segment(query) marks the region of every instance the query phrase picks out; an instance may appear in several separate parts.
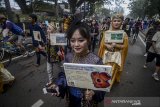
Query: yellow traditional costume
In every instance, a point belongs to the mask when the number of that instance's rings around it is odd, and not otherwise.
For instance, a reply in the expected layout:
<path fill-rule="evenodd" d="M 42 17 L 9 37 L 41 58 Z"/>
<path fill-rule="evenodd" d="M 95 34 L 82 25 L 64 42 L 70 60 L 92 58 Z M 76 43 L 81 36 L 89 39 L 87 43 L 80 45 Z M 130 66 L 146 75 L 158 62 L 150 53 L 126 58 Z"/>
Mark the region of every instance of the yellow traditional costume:
<path fill-rule="evenodd" d="M 67 30 L 68 30 L 71 23 L 71 18 L 67 17 L 69 18 L 65 18 L 64 20 L 63 29 L 65 33 Z"/>
<path fill-rule="evenodd" d="M 120 77 L 122 73 L 124 67 L 125 61 L 127 55 L 128 49 L 128 37 L 126 33 L 124 33 L 123 43 L 116 43 L 117 46 L 112 51 L 107 48 L 106 44 L 110 44 L 109 43 L 105 43 L 105 35 L 107 32 L 114 31 L 118 31 L 117 29 L 115 30 L 113 29 L 113 25 L 111 29 L 112 30 L 109 30 L 105 32 L 103 32 L 103 36 L 101 41 L 99 51 L 98 53 L 99 57 L 103 59 L 103 63 L 106 65 L 111 65 L 112 67 L 112 79 L 111 88 L 112 86 L 115 81 L 120 82 Z M 122 19 L 120 15 L 116 15 L 118 16 L 114 16 L 113 18 L 120 18 Z M 106 54 L 112 54 L 108 57 L 106 57 Z M 111 61 L 106 62 L 106 60 L 105 62 L 106 58 L 110 60 Z"/>
<path fill-rule="evenodd" d="M 1 62 L 0 64 L 0 93 L 3 92 L 3 84 L 7 84 L 12 85 L 15 79 L 15 77 L 6 69 L 5 69 L 3 64 Z"/>

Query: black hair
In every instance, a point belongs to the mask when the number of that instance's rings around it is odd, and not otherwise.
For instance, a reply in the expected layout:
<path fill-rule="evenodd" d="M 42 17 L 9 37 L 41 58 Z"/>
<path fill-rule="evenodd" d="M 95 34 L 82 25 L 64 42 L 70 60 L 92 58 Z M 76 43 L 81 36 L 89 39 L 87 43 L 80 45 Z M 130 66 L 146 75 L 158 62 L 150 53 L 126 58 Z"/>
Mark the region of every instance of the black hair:
<path fill-rule="evenodd" d="M 91 26 L 93 26 L 92 21 L 93 23 L 93 20 L 95 20 L 95 23 L 96 22 L 94 26 L 98 26 L 98 23 L 96 19 L 95 19 L 94 18 L 91 22 Z"/>
<path fill-rule="evenodd" d="M 130 18 L 126 18 L 125 20 L 130 21 Z"/>
<path fill-rule="evenodd" d="M 72 37 L 74 32 L 77 30 L 80 32 L 81 36 L 85 38 L 86 40 L 87 38 L 87 40 L 90 44 L 91 39 L 89 26 L 85 23 L 83 22 L 77 21 L 76 23 L 72 23 L 70 28 L 68 30 L 66 36 L 66 37 L 69 41 Z"/>
<path fill-rule="evenodd" d="M 31 17 L 34 21 L 35 19 L 35 23 L 37 20 L 37 16 L 34 14 L 30 14 L 29 17 Z"/>

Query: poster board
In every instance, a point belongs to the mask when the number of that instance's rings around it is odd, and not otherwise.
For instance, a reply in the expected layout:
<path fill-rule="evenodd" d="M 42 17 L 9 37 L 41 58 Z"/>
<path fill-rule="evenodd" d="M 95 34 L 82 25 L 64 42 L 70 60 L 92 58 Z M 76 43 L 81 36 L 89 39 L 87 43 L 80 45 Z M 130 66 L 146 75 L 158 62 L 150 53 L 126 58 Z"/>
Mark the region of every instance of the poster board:
<path fill-rule="evenodd" d="M 51 33 L 49 39 L 50 37 L 50 45 L 64 45 L 62 46 L 67 45 L 67 38 L 66 38 L 64 33 Z"/>
<path fill-rule="evenodd" d="M 108 43 L 123 43 L 124 35 L 124 31 L 122 30 L 118 30 L 120 31 L 106 31 L 105 34 L 105 42 Z"/>
<path fill-rule="evenodd" d="M 41 35 L 39 31 L 33 31 L 33 35 L 35 40 L 38 41 L 42 41 Z"/>
<path fill-rule="evenodd" d="M 103 91 L 110 92 L 111 84 L 112 72 L 112 68 L 111 66 L 101 65 L 85 64 L 66 63 L 64 63 L 64 69 L 66 77 L 67 83 L 69 86 L 83 88 L 87 89 L 98 90 Z"/>

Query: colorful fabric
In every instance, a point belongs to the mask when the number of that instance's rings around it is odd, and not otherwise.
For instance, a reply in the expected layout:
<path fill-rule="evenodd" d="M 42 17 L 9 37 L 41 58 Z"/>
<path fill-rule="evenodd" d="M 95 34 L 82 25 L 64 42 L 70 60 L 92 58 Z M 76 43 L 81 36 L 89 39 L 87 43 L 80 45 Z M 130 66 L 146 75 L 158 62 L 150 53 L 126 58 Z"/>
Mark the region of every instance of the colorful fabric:
<path fill-rule="evenodd" d="M 104 53 L 103 60 L 104 65 L 105 64 L 109 62 L 113 62 L 119 65 L 120 67 L 121 65 L 121 53 L 119 52 L 111 52 L 106 50 Z"/>
<path fill-rule="evenodd" d="M 119 63 L 111 62 L 105 63 L 105 65 L 111 65 L 112 67 L 112 74 L 113 72 L 112 76 L 113 74 L 112 82 L 112 86 L 115 80 L 118 82 L 120 82 L 120 77 L 122 73 L 124 66 L 128 50 L 128 37 L 126 33 L 125 33 L 123 45 L 124 47 L 121 51 L 119 48 L 115 48 L 114 51 L 115 52 L 119 52 L 121 56 L 121 65 L 117 64 Z M 104 37 L 105 32 L 104 31 L 103 35 L 100 45 L 99 51 L 98 52 L 98 56 L 103 59 L 104 59 L 105 50 L 106 51 L 110 51 L 106 48 L 105 43 L 105 35 Z"/>
<path fill-rule="evenodd" d="M 63 60 L 64 60 L 64 52 L 62 47 L 58 46 L 48 46 L 47 49 L 48 58 L 48 62 L 52 62 L 50 63 L 55 62 L 59 62 Z M 59 52 L 63 55 L 58 55 L 58 53 Z"/>

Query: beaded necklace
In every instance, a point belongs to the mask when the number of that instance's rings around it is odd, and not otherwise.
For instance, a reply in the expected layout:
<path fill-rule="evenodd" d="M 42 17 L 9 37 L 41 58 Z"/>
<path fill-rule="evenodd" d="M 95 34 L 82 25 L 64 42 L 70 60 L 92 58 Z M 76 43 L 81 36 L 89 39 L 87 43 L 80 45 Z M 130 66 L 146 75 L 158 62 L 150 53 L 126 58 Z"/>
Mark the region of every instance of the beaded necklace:
<path fill-rule="evenodd" d="M 84 63 L 86 64 L 87 63 L 85 59 L 88 54 L 90 53 L 89 50 L 84 51 L 83 53 L 79 54 L 74 53 L 73 56 L 72 63 L 80 63 L 84 58 Z"/>

